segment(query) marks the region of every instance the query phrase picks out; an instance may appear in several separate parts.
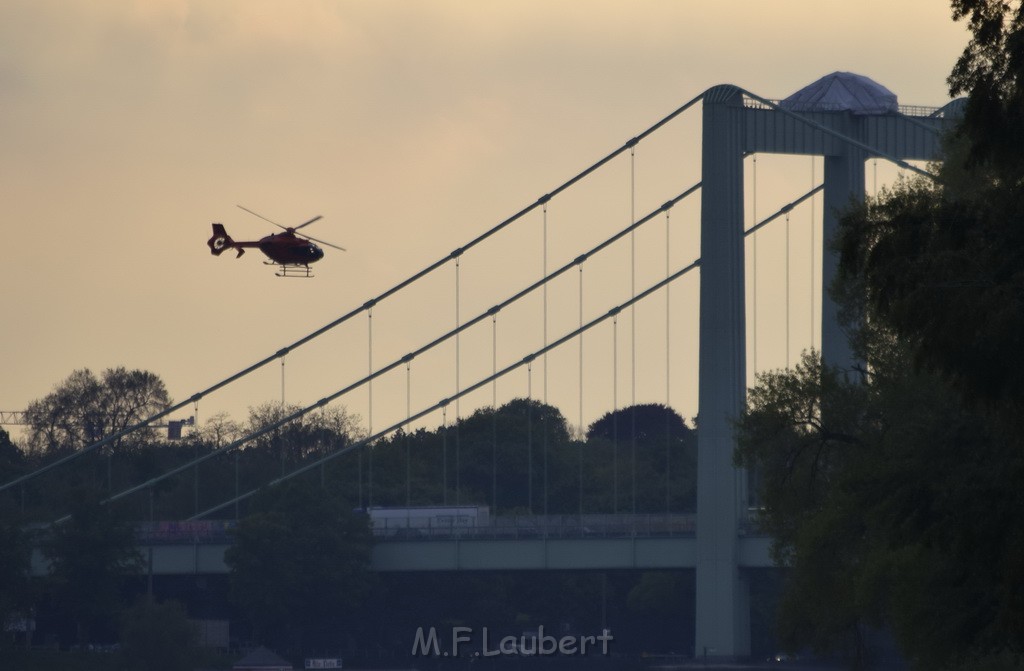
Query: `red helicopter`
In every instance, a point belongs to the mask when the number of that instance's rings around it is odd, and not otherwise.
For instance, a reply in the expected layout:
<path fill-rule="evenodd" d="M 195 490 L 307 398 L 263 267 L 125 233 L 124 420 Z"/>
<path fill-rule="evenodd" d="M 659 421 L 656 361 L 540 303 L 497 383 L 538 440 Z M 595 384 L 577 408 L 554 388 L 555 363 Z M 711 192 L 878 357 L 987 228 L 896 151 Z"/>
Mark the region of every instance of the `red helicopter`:
<path fill-rule="evenodd" d="M 313 277 L 309 265 L 323 258 L 325 252 L 313 241 L 346 252 L 344 248 L 295 231 L 322 219 L 319 215 L 295 227 L 286 227 L 240 205 L 239 207 L 245 211 L 283 229 L 283 233 L 272 234 L 255 241 L 235 241 L 227 233 L 223 225 L 219 223 L 212 223 L 213 235 L 208 242 L 212 255 L 218 256 L 228 249 L 237 249 L 237 257 L 243 256 L 245 248 L 257 247 L 271 260 L 265 265 L 279 265 L 280 269 L 276 274 L 282 277 Z"/>

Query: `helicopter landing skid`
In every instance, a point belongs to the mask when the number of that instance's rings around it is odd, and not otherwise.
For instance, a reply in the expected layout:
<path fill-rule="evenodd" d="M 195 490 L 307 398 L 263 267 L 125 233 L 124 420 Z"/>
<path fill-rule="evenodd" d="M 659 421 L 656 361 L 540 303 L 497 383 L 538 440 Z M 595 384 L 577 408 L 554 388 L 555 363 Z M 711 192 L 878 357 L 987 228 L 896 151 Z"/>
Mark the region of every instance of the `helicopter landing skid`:
<path fill-rule="evenodd" d="M 310 278 L 314 277 L 309 266 L 297 265 L 286 265 L 269 263 L 265 265 L 278 265 L 279 270 L 274 274 L 279 277 L 287 277 Z"/>

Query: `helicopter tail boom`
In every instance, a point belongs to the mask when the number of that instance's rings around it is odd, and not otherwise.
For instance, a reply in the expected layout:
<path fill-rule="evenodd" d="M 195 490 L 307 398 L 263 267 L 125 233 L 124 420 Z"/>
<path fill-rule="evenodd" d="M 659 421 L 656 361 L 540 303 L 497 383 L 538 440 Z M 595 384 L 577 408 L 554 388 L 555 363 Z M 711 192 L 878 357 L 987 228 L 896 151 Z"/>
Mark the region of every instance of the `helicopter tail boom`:
<path fill-rule="evenodd" d="M 208 242 L 212 254 L 218 256 L 224 251 L 229 248 L 233 248 L 237 249 L 237 258 L 244 254 L 244 248 L 236 244 L 233 240 L 227 233 L 225 227 L 219 223 L 212 223 L 213 235 Z"/>

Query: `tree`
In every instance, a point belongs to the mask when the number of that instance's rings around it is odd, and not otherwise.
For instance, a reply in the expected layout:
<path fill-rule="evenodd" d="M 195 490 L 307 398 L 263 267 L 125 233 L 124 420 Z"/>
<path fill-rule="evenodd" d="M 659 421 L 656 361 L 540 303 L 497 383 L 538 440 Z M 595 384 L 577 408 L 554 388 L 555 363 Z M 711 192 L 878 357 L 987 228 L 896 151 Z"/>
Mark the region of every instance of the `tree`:
<path fill-rule="evenodd" d="M 773 554 L 789 570 L 778 619 L 782 641 L 793 649 L 808 646 L 821 650 L 842 650 L 858 661 L 867 661 L 865 637 L 873 628 L 888 625 L 916 669 L 955 668 L 977 657 L 1022 650 L 1022 592 L 1024 584 L 1019 558 L 1024 539 L 1018 509 L 1024 502 L 1016 482 L 1024 475 L 1024 456 L 1005 443 L 999 429 L 985 415 L 966 408 L 957 393 L 937 375 L 915 370 L 908 352 L 890 337 L 888 348 L 874 344 L 873 372 L 864 383 L 848 380 L 836 370 L 822 366 L 816 353 L 807 355 L 795 370 L 761 375 L 738 425 L 738 464 L 760 472 L 761 524 L 774 537 Z"/>
<path fill-rule="evenodd" d="M 8 618 L 16 614 L 25 615 L 31 602 L 30 568 L 31 564 L 31 547 L 29 534 L 24 531 L 20 517 L 14 514 L 11 508 L 0 506 L 0 626 L 7 622 Z"/>
<path fill-rule="evenodd" d="M 972 38 L 958 60 L 947 81 L 952 95 L 969 94 L 968 105 L 960 133 L 967 138 L 971 146 L 969 157 L 973 167 L 987 166 L 1009 178 L 1006 184 L 1017 184 L 1024 168 L 1024 159 L 1018 149 L 1024 144 L 1024 6 L 1002 0 L 952 0 L 953 18 L 957 21 L 967 19 Z"/>
<path fill-rule="evenodd" d="M 1021 668 L 1024 651 L 1024 525 L 1018 512 L 1024 501 L 1019 482 L 1024 473 L 1024 372 L 1020 335 L 1024 330 L 1024 112 L 1024 5 L 1000 0 L 952 0 L 954 20 L 967 20 L 972 37 L 948 80 L 952 94 L 968 93 L 965 117 L 949 140 L 937 181 L 907 180 L 843 216 L 836 244 L 841 268 L 833 291 L 856 335 L 855 349 L 869 365 L 863 384 L 841 380 L 812 357 L 795 370 L 761 377 L 739 422 L 739 462 L 760 472 L 764 525 L 776 535 L 776 554 L 791 566 L 779 620 L 789 644 L 851 645 L 860 653 L 866 625 L 886 623 L 917 668 Z"/>
<path fill-rule="evenodd" d="M 846 589 L 823 601 L 821 583 L 804 582 L 803 597 L 788 589 L 783 608 L 804 618 L 792 620 L 791 629 L 821 626 L 825 615 L 801 609 L 800 605 L 828 602 L 848 605 L 848 625 L 867 616 L 888 623 L 920 668 L 968 668 L 979 659 L 1005 659 L 1024 650 L 1024 574 L 1019 559 L 1024 543 L 1024 528 L 1018 510 L 1024 502 L 1018 483 L 1024 475 L 1024 441 L 1021 437 L 1022 364 L 1016 352 L 1024 322 L 1020 298 L 1022 274 L 1019 222 L 1006 190 L 982 183 L 977 190 L 987 201 L 957 195 L 978 177 L 939 187 L 908 182 L 883 195 L 880 202 L 846 216 L 841 233 L 843 264 L 837 287 L 847 293 L 847 305 L 863 318 L 859 349 L 871 368 L 853 461 L 841 463 L 827 486 L 833 499 L 795 524 L 819 535 L 796 537 L 801 548 L 831 540 L 831 555 L 816 557 L 827 566 L 829 557 L 842 556 L 851 564 L 833 564 L 835 585 Z M 807 574 L 796 570 L 793 585 Z M 860 303 L 851 297 L 863 291 Z"/>
<path fill-rule="evenodd" d="M 268 454 L 275 454 L 280 460 L 283 470 L 289 462 L 295 466 L 310 457 L 318 457 L 347 445 L 360 437 L 359 417 L 350 413 L 343 407 L 331 406 L 316 412 L 310 412 L 256 438 L 247 448 L 260 450 Z M 269 402 L 249 409 L 249 418 L 244 432 L 249 435 L 282 420 L 299 410 L 300 406 Z"/>
<path fill-rule="evenodd" d="M 122 657 L 129 671 L 186 671 L 193 668 L 192 661 L 195 654 L 197 632 L 193 623 L 188 620 L 184 607 L 177 601 L 158 603 L 149 596 L 142 596 L 124 615 L 121 627 Z"/>
<path fill-rule="evenodd" d="M 220 412 L 207 419 L 199 433 L 202 440 L 214 448 L 218 448 L 228 444 L 243 436 L 242 427 L 225 412 Z"/>
<path fill-rule="evenodd" d="M 125 579 L 141 570 L 141 556 L 136 548 L 134 527 L 116 510 L 100 503 L 98 496 L 84 492 L 77 492 L 77 501 L 69 520 L 53 527 L 41 546 L 44 556 L 50 563 L 49 585 L 58 611 L 75 625 L 75 638 L 78 643 L 88 642 L 90 636 L 113 631 L 121 606 L 121 592 Z"/>
<path fill-rule="evenodd" d="M 442 428 L 440 438 L 447 443 L 449 472 L 446 478 L 450 491 L 449 500 L 457 500 L 452 495 L 458 482 L 462 501 L 476 503 L 497 502 L 496 514 L 503 511 L 543 512 L 545 477 L 549 486 L 549 506 L 558 507 L 557 503 L 559 486 L 566 478 L 565 447 L 568 443 L 568 427 L 565 418 L 557 408 L 534 399 L 516 398 L 497 408 L 482 408 L 447 429 Z M 435 453 L 444 463 L 443 454 Z M 455 450 L 456 444 L 459 450 L 457 461 Z"/>
<path fill-rule="evenodd" d="M 264 491 L 254 503 L 254 512 L 239 523 L 234 543 L 224 556 L 231 572 L 231 589 L 234 600 L 253 626 L 256 640 L 269 645 L 285 645 L 294 651 L 307 646 L 328 646 L 338 638 L 340 628 L 357 620 L 354 616 L 371 585 L 368 570 L 371 546 L 371 537 L 367 518 L 354 512 L 326 490 L 307 487 L 304 483 L 291 481 Z"/>
<path fill-rule="evenodd" d="M 650 403 L 626 407 L 613 412 L 607 412 L 587 428 L 586 435 L 587 440 L 598 438 L 627 442 L 635 438 L 638 443 L 656 443 L 660 441 L 663 445 L 666 438 L 676 441 L 687 439 L 692 432 L 678 413 L 663 404 Z"/>
<path fill-rule="evenodd" d="M 27 465 L 25 455 L 18 447 L 15 443 L 10 440 L 10 436 L 8 432 L 0 427 L 0 472 L 4 473 L 6 479 L 19 474 L 25 469 Z"/>
<path fill-rule="evenodd" d="M 492 506 L 491 515 L 530 510 L 541 512 L 544 508 L 544 482 L 548 482 L 550 512 L 566 510 L 565 489 L 576 467 L 569 468 L 567 450 L 569 440 L 567 422 L 557 408 L 535 400 L 516 398 L 497 408 L 482 408 L 456 422 L 431 430 L 401 431 L 377 441 L 367 449 L 373 464 L 373 505 L 431 505 L 459 501 L 464 504 L 487 504 Z"/>
<path fill-rule="evenodd" d="M 105 370 L 99 378 L 88 369 L 76 370 L 44 398 L 31 402 L 26 411 L 26 421 L 29 426 L 28 447 L 34 452 L 68 451 L 77 450 L 135 424 L 169 407 L 171 400 L 161 379 L 155 373 L 119 367 Z M 137 434 L 140 440 L 149 440 L 155 436 L 155 429 L 148 428 Z"/>
<path fill-rule="evenodd" d="M 919 180 L 906 182 L 843 219 L 837 246 L 841 254 L 840 283 L 864 291 L 872 318 L 883 320 L 896 336 L 914 343 L 915 362 L 948 378 L 972 402 L 981 402 L 1016 417 L 1024 400 L 1024 357 L 1018 356 L 1024 319 L 1024 193 L 1020 187 L 1024 177 L 1024 18 L 1024 4 L 999 0 L 952 0 L 953 19 L 967 20 L 972 37 L 948 79 L 952 95 L 968 94 L 964 118 L 948 142 L 937 184 Z"/>
<path fill-rule="evenodd" d="M 604 482 L 609 482 L 608 495 L 611 500 L 618 494 L 619 501 L 612 501 L 608 511 L 629 511 L 635 498 L 636 512 L 694 511 L 696 492 L 696 432 L 689 428 L 678 413 L 663 404 L 650 403 L 631 406 L 607 413 L 590 425 L 586 431 L 587 451 L 601 457 L 593 468 Z"/>
<path fill-rule="evenodd" d="M 982 660 L 1007 660 L 1024 651 L 1024 578 L 1019 559 L 1024 543 L 1024 528 L 1018 510 L 1024 500 L 1017 483 L 1024 475 L 1022 358 L 1016 355 L 1024 322 L 1020 293 L 1024 282 L 1021 219 L 1023 200 L 994 160 L 981 159 L 962 135 L 950 144 L 950 159 L 940 168 L 941 183 L 907 180 L 843 216 L 837 246 L 841 255 L 840 275 L 832 289 L 855 336 L 854 349 L 869 366 L 862 381 L 847 381 L 811 355 L 794 370 L 761 376 L 738 426 L 738 462 L 759 474 L 764 527 L 776 538 L 776 558 L 791 567 L 780 610 L 781 634 L 788 645 L 847 650 L 856 659 L 863 659 L 866 630 L 885 623 L 917 668 L 968 668 Z"/>

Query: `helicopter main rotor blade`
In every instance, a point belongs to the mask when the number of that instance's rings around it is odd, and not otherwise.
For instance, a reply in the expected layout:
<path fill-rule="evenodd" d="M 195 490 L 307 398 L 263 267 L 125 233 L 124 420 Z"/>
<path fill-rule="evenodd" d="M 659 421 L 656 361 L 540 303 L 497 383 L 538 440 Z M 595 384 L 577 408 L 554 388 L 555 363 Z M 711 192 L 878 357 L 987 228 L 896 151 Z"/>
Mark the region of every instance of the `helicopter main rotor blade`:
<path fill-rule="evenodd" d="M 313 218 L 297 226 L 292 229 L 294 231 L 314 223 L 322 218 L 322 215 L 318 215 Z"/>
<path fill-rule="evenodd" d="M 272 220 L 239 204 L 237 207 L 284 230 L 294 232 L 321 219 L 323 215 L 318 215 L 307 221 L 295 227 L 290 228 L 280 224 Z M 305 234 L 299 234 L 300 236 L 335 249 L 342 251 L 348 251 L 345 248 L 313 237 Z"/>
<path fill-rule="evenodd" d="M 288 227 L 280 224 L 272 220 L 239 204 L 237 207 L 253 215 L 284 230 L 288 230 Z"/>
<path fill-rule="evenodd" d="M 348 251 L 345 248 L 322 240 L 305 234 L 298 234 L 300 236 L 313 241 L 333 248 L 342 251 Z"/>

